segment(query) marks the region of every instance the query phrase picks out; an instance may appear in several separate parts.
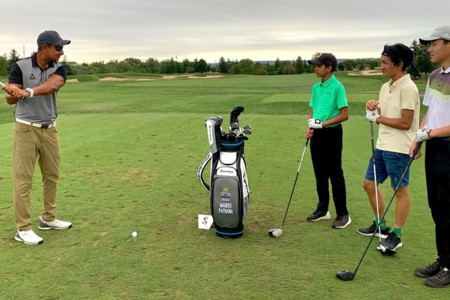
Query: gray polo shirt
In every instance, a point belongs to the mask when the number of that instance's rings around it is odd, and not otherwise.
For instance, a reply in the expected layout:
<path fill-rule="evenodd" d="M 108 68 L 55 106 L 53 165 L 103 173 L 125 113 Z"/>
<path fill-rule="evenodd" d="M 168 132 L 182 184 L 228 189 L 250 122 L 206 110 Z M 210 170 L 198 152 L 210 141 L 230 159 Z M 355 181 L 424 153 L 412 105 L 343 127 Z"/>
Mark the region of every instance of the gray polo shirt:
<path fill-rule="evenodd" d="M 61 76 L 66 80 L 67 71 L 65 67 L 56 62 L 52 62 L 44 69 L 40 68 L 36 61 L 36 54 L 34 54 L 30 57 L 19 61 L 14 64 L 10 72 L 9 83 L 13 83 L 22 85 L 23 89 L 36 87 L 47 81 L 50 76 L 54 74 Z M 30 122 L 44 124 L 49 124 L 55 121 L 58 115 L 56 99 L 57 92 L 47 95 L 38 95 L 31 98 L 20 100 L 17 102 L 15 112 L 15 117 Z"/>

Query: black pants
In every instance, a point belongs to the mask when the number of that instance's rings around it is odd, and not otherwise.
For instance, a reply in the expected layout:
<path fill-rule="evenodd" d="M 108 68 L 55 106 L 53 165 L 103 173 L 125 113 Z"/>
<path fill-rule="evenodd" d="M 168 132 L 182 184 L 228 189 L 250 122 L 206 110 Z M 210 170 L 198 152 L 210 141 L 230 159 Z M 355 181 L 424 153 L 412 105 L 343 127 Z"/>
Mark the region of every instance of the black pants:
<path fill-rule="evenodd" d="M 331 182 L 333 198 L 337 216 L 349 215 L 346 204 L 346 188 L 344 174 L 342 168 L 342 161 L 343 135 L 342 124 L 337 126 L 314 130 L 314 134 L 310 141 L 310 148 L 313 166 L 316 179 L 316 187 L 319 200 L 317 207 L 317 211 L 328 211 L 330 197 L 329 190 L 329 179 Z"/>
<path fill-rule="evenodd" d="M 425 165 L 425 169 L 427 188 L 428 202 L 435 225 L 435 235 L 438 258 L 442 266 L 450 268 L 450 138 L 441 139 L 437 138 L 426 141 Z"/>

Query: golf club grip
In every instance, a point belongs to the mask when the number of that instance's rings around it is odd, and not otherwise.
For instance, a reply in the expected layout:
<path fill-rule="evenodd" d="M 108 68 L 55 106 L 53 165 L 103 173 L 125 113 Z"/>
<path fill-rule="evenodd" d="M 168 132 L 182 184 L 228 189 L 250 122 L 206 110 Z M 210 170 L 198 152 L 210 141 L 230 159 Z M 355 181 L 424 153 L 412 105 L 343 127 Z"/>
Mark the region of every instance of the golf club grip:
<path fill-rule="evenodd" d="M 375 153 L 374 148 L 375 150 L 374 137 L 374 127 L 373 123 L 375 122 L 371 121 L 370 122 L 371 139 L 372 155 L 372 160 L 374 164 L 375 162 Z"/>

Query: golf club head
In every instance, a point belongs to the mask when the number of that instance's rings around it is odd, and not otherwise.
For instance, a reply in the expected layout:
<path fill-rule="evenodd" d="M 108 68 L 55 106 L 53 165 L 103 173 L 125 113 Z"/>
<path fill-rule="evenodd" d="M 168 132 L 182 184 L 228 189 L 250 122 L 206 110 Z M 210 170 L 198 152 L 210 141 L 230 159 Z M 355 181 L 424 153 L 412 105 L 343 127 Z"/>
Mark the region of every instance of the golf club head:
<path fill-rule="evenodd" d="M 234 132 L 230 131 L 232 132 L 228 132 L 226 135 L 227 138 L 225 139 L 229 142 L 236 142 L 237 138 L 237 136 Z"/>
<path fill-rule="evenodd" d="M 248 124 L 244 126 L 242 131 L 246 133 L 247 134 L 251 134 L 252 130 L 251 125 Z"/>
<path fill-rule="evenodd" d="M 221 126 L 222 122 L 223 122 L 223 118 L 219 116 L 220 117 L 210 117 L 205 119 L 205 125 L 207 129 L 207 131 L 208 139 L 211 151 L 213 154 L 219 151 L 220 149 L 220 144 L 219 142 L 223 137 Z"/>
<path fill-rule="evenodd" d="M 270 229 L 268 232 L 269 236 L 274 237 L 280 237 L 282 235 L 283 231 L 281 228 L 277 228 L 275 229 Z"/>
<path fill-rule="evenodd" d="M 378 251 L 384 256 L 392 256 L 396 254 L 397 252 L 393 250 L 386 248 L 381 245 L 380 244 L 377 248 Z"/>
<path fill-rule="evenodd" d="M 239 126 L 238 122 L 232 122 L 231 124 L 230 122 L 230 126 L 229 130 L 231 131 L 238 130 L 239 132 Z"/>
<path fill-rule="evenodd" d="M 345 270 L 344 270 L 336 273 L 336 277 L 343 281 L 349 281 L 353 280 L 356 274 L 353 272 Z"/>
<path fill-rule="evenodd" d="M 380 250 L 381 255 L 386 256 L 391 256 L 397 254 L 397 251 L 392 251 L 394 250 L 388 249 L 383 250 L 380 248 L 378 248 L 377 248 L 379 252 Z"/>

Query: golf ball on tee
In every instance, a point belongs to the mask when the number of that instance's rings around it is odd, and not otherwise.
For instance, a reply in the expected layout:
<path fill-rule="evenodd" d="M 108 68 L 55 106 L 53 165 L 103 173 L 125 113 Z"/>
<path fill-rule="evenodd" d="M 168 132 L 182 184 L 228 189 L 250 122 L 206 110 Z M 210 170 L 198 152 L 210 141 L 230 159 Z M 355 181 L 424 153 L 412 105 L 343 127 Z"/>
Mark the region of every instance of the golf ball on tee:
<path fill-rule="evenodd" d="M 132 233 L 132 237 L 136 237 L 137 236 L 137 232 L 135 231 L 133 232 Z"/>

